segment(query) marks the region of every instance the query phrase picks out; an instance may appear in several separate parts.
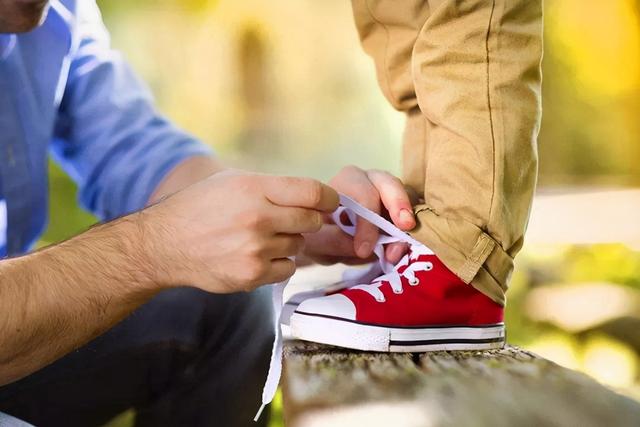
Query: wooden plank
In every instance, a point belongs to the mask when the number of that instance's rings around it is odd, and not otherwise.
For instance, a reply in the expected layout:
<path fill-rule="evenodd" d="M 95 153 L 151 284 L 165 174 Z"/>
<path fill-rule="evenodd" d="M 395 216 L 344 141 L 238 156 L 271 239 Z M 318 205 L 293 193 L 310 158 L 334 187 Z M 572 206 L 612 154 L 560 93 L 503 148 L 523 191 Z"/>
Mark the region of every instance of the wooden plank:
<path fill-rule="evenodd" d="M 285 342 L 283 391 L 286 426 L 303 427 L 328 426 L 336 427 L 347 426 L 385 427 L 438 426 L 640 426 L 640 403 L 613 392 L 584 375 L 567 369 L 519 348 L 507 347 L 501 350 L 466 352 L 439 352 L 419 354 L 396 353 L 392 354 L 361 352 L 297 341 Z"/>

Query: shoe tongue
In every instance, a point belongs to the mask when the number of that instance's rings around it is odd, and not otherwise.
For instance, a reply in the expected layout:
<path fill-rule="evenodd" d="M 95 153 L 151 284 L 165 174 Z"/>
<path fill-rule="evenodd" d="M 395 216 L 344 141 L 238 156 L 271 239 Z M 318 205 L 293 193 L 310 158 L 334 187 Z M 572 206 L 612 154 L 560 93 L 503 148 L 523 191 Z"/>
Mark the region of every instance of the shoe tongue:
<path fill-rule="evenodd" d="M 412 246 L 409 251 L 396 265 L 395 270 L 401 273 L 410 265 L 416 262 L 421 261 L 427 261 L 430 255 L 422 252 L 421 250 L 414 251 Z"/>
<path fill-rule="evenodd" d="M 431 259 L 429 258 L 435 256 L 426 246 L 422 245 L 411 245 L 408 255 L 409 255 L 409 260 L 408 264 L 418 261 L 425 261 Z"/>

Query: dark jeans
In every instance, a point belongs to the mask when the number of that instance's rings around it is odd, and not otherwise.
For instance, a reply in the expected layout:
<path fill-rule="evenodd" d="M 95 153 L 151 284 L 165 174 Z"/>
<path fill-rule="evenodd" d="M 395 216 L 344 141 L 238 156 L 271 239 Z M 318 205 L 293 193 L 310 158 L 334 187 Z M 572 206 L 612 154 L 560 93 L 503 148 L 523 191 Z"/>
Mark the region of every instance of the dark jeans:
<path fill-rule="evenodd" d="M 265 425 L 269 414 L 264 414 L 259 425 L 251 421 L 260 403 L 261 389 L 266 376 L 272 341 L 272 312 L 267 288 L 249 294 L 213 295 L 195 289 L 181 288 L 161 293 L 111 330 L 83 347 L 24 379 L 0 388 L 0 410 L 38 426 L 99 426 L 130 407 L 136 409 L 136 426 L 246 426 Z"/>

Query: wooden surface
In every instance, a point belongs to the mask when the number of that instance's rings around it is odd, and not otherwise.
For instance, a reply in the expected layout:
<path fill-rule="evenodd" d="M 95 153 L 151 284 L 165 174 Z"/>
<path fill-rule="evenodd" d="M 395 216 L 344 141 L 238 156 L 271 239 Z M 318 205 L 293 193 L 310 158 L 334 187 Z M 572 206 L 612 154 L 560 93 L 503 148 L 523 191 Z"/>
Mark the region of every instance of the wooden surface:
<path fill-rule="evenodd" d="M 582 374 L 566 369 L 519 348 L 510 347 L 500 350 L 469 352 L 439 352 L 419 354 L 384 354 L 352 351 L 297 341 L 285 342 L 283 392 L 286 426 L 301 427 L 332 426 L 401 427 L 416 426 L 581 426 L 640 426 L 640 403 L 615 393 Z"/>

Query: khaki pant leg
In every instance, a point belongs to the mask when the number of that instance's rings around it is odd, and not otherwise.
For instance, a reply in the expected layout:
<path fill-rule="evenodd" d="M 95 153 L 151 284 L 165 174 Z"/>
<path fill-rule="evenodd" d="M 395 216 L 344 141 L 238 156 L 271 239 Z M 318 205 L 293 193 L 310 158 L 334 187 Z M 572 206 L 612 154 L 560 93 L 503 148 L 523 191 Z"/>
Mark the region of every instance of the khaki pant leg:
<path fill-rule="evenodd" d="M 378 76 L 386 96 L 399 109 L 409 113 L 405 134 L 403 166 L 405 183 L 424 194 L 424 203 L 415 207 L 420 225 L 411 233 L 432 248 L 449 268 L 466 281 L 502 305 L 513 265 L 513 257 L 521 248 L 536 180 L 537 168 L 536 140 L 541 116 L 540 100 L 542 40 L 542 9 L 540 0 L 433 0 L 422 2 L 373 1 L 353 0 L 354 12 L 365 49 L 376 61 Z M 424 22 L 414 41 L 409 62 L 414 94 L 418 102 L 414 104 L 406 79 L 406 66 L 399 66 L 397 62 L 407 59 L 408 30 L 423 18 Z M 394 21 L 402 15 L 408 20 L 404 26 Z M 405 37 L 398 39 L 394 35 L 400 27 Z M 368 21 L 363 18 L 367 13 L 372 16 Z M 396 73 L 388 72 L 391 66 Z"/>
<path fill-rule="evenodd" d="M 355 21 L 364 50 L 373 58 L 376 68 L 376 73 L 379 84 L 386 98 L 396 109 L 408 113 L 412 111 L 420 115 L 412 73 L 412 60 L 414 45 L 429 15 L 429 3 L 425 0 L 352 0 Z M 403 182 L 417 194 L 422 195 L 424 184 L 425 142 L 424 127 L 420 121 L 414 122 L 408 120 L 403 143 Z"/>

